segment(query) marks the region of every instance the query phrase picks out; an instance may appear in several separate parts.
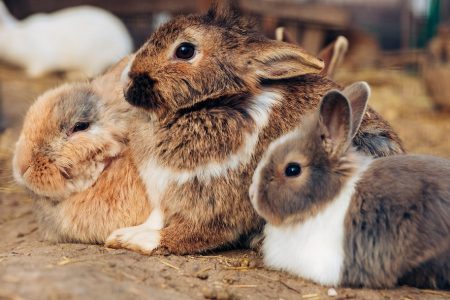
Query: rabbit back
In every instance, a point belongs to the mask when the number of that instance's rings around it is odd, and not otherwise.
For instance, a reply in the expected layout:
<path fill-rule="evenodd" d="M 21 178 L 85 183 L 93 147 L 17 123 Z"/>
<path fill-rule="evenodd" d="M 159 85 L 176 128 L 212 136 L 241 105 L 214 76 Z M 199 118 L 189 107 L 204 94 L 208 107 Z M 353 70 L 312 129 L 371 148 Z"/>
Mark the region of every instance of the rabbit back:
<path fill-rule="evenodd" d="M 63 9 L 52 14 L 39 14 L 33 15 L 11 27 L 2 29 L 1 35 L 6 42 L 0 48 L 0 56 L 11 62 L 24 67 L 30 76 L 39 76 L 52 71 L 78 71 L 90 77 L 101 73 L 108 67 L 132 51 L 132 43 L 130 35 L 121 21 L 110 13 L 97 8 L 86 6 Z"/>
<path fill-rule="evenodd" d="M 375 160 L 357 185 L 350 209 L 346 218 L 346 241 L 344 269 L 342 280 L 344 285 L 357 286 L 387 287 L 395 285 L 401 276 L 439 257 L 446 259 L 444 253 L 448 253 L 450 249 L 450 161 L 433 157 L 407 155 L 409 156 L 396 156 Z M 445 266 L 444 261 L 440 261 L 443 269 Z"/>

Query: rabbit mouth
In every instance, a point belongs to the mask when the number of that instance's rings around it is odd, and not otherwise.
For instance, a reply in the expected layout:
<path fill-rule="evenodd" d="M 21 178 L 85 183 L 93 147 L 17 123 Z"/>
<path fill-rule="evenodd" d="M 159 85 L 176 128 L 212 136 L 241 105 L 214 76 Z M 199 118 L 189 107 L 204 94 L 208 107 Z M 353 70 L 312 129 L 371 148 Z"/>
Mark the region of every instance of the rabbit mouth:
<path fill-rule="evenodd" d="M 156 81 L 150 77 L 146 74 L 140 74 L 130 74 L 130 80 L 127 86 L 124 91 L 125 100 L 132 105 L 138 107 L 143 108 L 149 110 L 155 110 L 163 106 L 165 102 L 163 98 L 154 88 Z"/>

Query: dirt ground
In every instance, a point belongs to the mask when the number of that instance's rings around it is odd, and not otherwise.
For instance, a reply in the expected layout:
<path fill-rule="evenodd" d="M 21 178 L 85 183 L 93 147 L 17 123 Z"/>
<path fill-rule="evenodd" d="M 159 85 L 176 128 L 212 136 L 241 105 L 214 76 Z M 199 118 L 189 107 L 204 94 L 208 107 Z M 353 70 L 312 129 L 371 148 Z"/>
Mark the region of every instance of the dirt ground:
<path fill-rule="evenodd" d="M 257 254 L 248 250 L 223 252 L 199 256 L 156 256 L 150 257 L 122 250 L 111 250 L 99 245 L 67 244 L 51 244 L 40 239 L 30 200 L 22 191 L 13 184 L 10 164 L 12 149 L 20 127 L 22 116 L 37 94 L 61 82 L 62 78 L 54 77 L 31 81 L 26 80 L 19 71 L 0 66 L 0 90 L 8 128 L 0 137 L 0 299 L 202 299 L 382 299 L 450 299 L 450 292 L 434 291 L 403 287 L 392 290 L 361 290 L 336 288 L 337 295 L 333 297 L 328 296 L 328 289 L 283 273 L 264 269 Z M 450 114 L 435 112 L 419 77 L 398 71 L 380 71 L 368 70 L 355 73 L 341 72 L 337 80 L 344 84 L 359 80 L 367 80 L 373 88 L 371 104 L 387 118 L 402 137 L 409 152 L 432 154 L 450 158 Z"/>

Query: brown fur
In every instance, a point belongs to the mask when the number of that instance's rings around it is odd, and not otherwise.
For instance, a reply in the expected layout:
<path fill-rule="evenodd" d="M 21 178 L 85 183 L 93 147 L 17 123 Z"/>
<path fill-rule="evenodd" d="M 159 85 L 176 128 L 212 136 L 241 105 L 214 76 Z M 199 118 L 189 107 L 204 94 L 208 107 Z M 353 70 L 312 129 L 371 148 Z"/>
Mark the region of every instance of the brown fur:
<path fill-rule="evenodd" d="M 125 59 L 104 75 L 88 83 L 67 84 L 45 93 L 31 106 L 25 118 L 22 132 L 16 147 L 13 165 L 16 178 L 34 194 L 36 215 L 45 238 L 50 240 L 64 242 L 102 243 L 112 231 L 121 227 L 139 224 L 149 215 L 150 207 L 145 194 L 145 189 L 140 179 L 128 149 L 128 117 L 133 118 L 133 109 L 124 102 L 118 79 L 128 59 Z M 79 121 L 90 121 L 90 128 L 84 132 L 72 133 L 72 127 Z M 96 130 L 103 130 L 100 134 L 93 133 Z"/>
<path fill-rule="evenodd" d="M 260 132 L 257 145 L 249 162 L 240 163 L 238 167 L 227 171 L 226 175 L 213 178 L 206 182 L 196 178 L 180 184 L 172 183 L 161 197 L 164 216 L 164 227 L 161 231 L 160 247 L 179 254 L 202 252 L 232 244 L 260 230 L 263 222 L 253 210 L 247 194 L 253 171 L 267 146 L 271 141 L 296 127 L 305 113 L 316 107 L 323 94 L 338 85 L 321 76 L 312 74 L 322 71 L 323 63 L 296 46 L 266 39 L 255 31 L 242 19 L 235 15 L 211 10 L 207 15 L 180 17 L 161 27 L 137 53 L 129 74 L 130 79 L 124 93 L 128 102 L 144 109 L 138 120 L 131 141 L 131 148 L 137 165 L 144 168 L 149 159 L 157 161 L 161 165 L 175 172 L 183 172 L 203 167 L 207 163 L 223 163 L 225 156 L 235 153 L 245 145 L 247 133 L 255 133 L 257 120 L 252 118 L 249 112 L 257 96 L 264 90 L 275 92 L 281 95 L 279 102 L 272 107 L 267 125 Z M 363 124 L 358 145 L 362 151 L 373 152 L 376 157 L 402 152 L 401 143 L 388 125 L 375 113 L 371 112 L 370 118 Z M 178 44 L 187 41 L 197 46 L 196 57 L 188 61 L 175 58 L 174 53 Z M 116 238 L 109 241 L 108 246 L 123 247 L 146 252 L 137 245 Z"/>

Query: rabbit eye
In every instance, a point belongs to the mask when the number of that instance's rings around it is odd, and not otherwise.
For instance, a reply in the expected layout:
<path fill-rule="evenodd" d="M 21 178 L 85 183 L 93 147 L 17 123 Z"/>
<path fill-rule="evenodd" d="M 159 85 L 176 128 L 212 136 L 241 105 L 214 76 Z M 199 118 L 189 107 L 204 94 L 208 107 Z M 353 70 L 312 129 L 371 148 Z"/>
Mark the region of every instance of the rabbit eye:
<path fill-rule="evenodd" d="M 286 167 L 284 172 L 286 177 L 296 177 L 300 175 L 301 173 L 301 168 L 300 164 L 291 162 L 292 163 L 288 163 Z"/>
<path fill-rule="evenodd" d="M 193 44 L 185 42 L 185 43 L 180 44 L 177 48 L 175 52 L 175 56 L 180 59 L 187 60 L 191 59 L 195 54 L 195 47 Z"/>
<path fill-rule="evenodd" d="M 74 126 L 72 130 L 72 133 L 79 132 L 79 131 L 83 131 L 89 128 L 90 124 L 89 122 L 77 122 Z"/>

